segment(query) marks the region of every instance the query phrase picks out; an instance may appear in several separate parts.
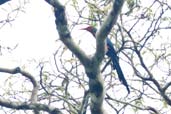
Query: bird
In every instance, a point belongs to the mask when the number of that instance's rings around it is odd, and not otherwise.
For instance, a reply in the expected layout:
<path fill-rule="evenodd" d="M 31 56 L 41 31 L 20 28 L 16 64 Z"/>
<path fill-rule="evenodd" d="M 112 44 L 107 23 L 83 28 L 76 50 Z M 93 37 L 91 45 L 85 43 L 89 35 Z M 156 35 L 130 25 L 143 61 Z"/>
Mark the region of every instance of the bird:
<path fill-rule="evenodd" d="M 127 82 L 125 78 L 122 70 L 119 63 L 119 57 L 118 57 L 114 47 L 113 48 L 113 44 L 109 38 L 107 36 L 106 41 L 106 47 L 105 45 L 106 49 L 107 47 L 106 54 L 109 58 L 111 58 L 113 65 L 113 69 L 116 70 L 116 71 L 118 75 L 118 77 L 121 82 L 126 88 L 128 92 L 129 95 L 130 91 L 130 90 Z M 80 30 L 85 30 L 91 33 L 94 37 L 95 38 L 96 38 L 96 34 L 97 30 L 95 27 L 90 25 L 91 26 L 85 27 L 87 28 L 83 28 Z"/>

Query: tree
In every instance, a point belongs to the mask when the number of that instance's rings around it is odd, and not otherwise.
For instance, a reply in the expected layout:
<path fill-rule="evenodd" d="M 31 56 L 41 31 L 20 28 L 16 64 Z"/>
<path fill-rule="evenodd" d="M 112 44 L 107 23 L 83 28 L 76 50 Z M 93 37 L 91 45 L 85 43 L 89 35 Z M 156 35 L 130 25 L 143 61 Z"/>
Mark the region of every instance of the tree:
<path fill-rule="evenodd" d="M 171 10 L 169 2 L 157 0 L 152 0 L 146 4 L 147 1 L 127 0 L 124 5 L 124 0 L 117 0 L 113 1 L 109 0 L 104 1 L 98 0 L 93 1 L 89 0 L 79 1 L 73 0 L 69 2 L 66 2 L 66 8 L 57 0 L 46 0 L 49 5 L 53 7 L 56 27 L 60 39 L 64 45 L 62 45 L 60 41 L 57 41 L 59 44 L 53 56 L 53 62 L 51 63 L 42 62 L 38 63 L 39 72 L 39 76 L 38 78 L 30 73 L 19 67 L 12 69 L 0 67 L 0 72 L 12 74 L 14 77 L 10 76 L 7 81 L 9 89 L 5 91 L 1 94 L 0 103 L 5 112 L 23 110 L 27 113 L 31 113 L 28 110 L 34 111 L 35 114 L 40 113 L 44 111 L 53 114 L 71 113 L 72 114 L 85 114 L 90 111 L 93 114 L 101 114 L 114 113 L 118 114 L 123 113 L 131 113 L 135 112 L 139 114 L 144 113 L 148 114 L 152 113 L 156 114 L 169 113 L 171 103 L 170 94 L 170 88 L 171 83 L 170 78 L 170 48 L 171 50 L 169 39 L 170 23 L 170 18 L 169 14 Z M 74 40 L 71 35 L 71 31 L 75 26 L 82 23 L 90 24 L 94 26 L 99 26 L 97 34 L 95 54 L 88 56 Z M 109 68 L 110 60 L 104 59 L 105 51 L 104 47 L 105 43 L 105 39 L 108 35 L 113 42 L 118 54 L 121 65 L 128 81 L 131 92 L 128 96 L 126 90 L 118 80 L 115 71 Z M 14 83 L 21 75 L 25 78 L 21 80 L 28 82 L 20 85 L 21 90 L 16 90 Z M 77 19 L 72 19 L 73 15 L 69 14 L 67 5 L 72 7 L 77 15 Z M 16 110 L 4 109 L 4 107 Z M 32 88 L 30 90 L 30 83 L 32 84 Z M 84 1 L 84 5 L 79 4 Z"/>

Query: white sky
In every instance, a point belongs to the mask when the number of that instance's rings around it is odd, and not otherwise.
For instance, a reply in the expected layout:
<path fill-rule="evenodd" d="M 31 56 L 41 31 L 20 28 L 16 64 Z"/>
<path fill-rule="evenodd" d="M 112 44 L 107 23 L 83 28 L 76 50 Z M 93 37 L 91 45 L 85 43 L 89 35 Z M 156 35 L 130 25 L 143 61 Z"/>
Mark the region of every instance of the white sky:
<path fill-rule="evenodd" d="M 37 59 L 41 59 L 49 56 L 53 53 L 55 45 L 55 40 L 58 38 L 57 33 L 55 28 L 54 19 L 52 14 L 53 12 L 49 5 L 42 0 L 38 0 L 32 1 L 30 0 L 30 3 L 26 4 L 24 7 L 25 13 L 20 13 L 16 19 L 16 20 L 11 23 L 11 26 L 8 24 L 1 28 L 0 33 L 0 41 L 1 45 L 8 46 L 14 46 L 18 43 L 18 47 L 11 53 L 6 53 L 3 51 L 5 56 L 0 56 L 0 65 L 2 68 L 2 61 L 4 61 L 4 57 L 8 62 L 11 62 L 10 59 L 17 60 L 25 62 L 25 60 L 29 58 L 29 59 L 33 58 Z M 7 3 L 5 5 L 8 7 Z M 14 3 L 15 1 L 12 0 Z"/>

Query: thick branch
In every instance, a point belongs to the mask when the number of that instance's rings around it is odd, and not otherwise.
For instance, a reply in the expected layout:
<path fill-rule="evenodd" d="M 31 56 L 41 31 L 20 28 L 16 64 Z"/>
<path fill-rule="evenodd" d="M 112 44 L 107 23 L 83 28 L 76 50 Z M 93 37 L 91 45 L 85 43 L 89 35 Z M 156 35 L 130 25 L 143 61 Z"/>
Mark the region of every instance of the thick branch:
<path fill-rule="evenodd" d="M 103 105 L 105 91 L 104 93 L 104 87 L 103 83 L 104 83 L 101 75 L 99 75 L 101 74 L 97 75 L 96 79 L 89 79 L 89 85 L 91 100 L 91 107 L 90 105 L 91 110 L 91 114 L 104 114 Z"/>
<path fill-rule="evenodd" d="M 65 10 L 64 6 L 61 4 L 60 3 L 58 0 L 46 0 L 48 3 L 54 7 L 54 10 L 56 19 L 55 21 L 59 36 L 60 36 L 60 39 L 65 45 L 66 46 L 71 50 L 71 52 L 75 54 L 76 56 L 85 67 L 89 65 L 90 64 L 90 60 L 88 56 L 76 45 L 72 38 L 70 34 L 70 31 L 68 29 L 67 18 L 66 20 Z"/>
<path fill-rule="evenodd" d="M 51 107 L 47 105 L 34 103 L 32 104 L 17 102 L 12 101 L 1 99 L 0 100 L 0 105 L 5 107 L 19 110 L 40 110 L 48 112 L 51 114 L 62 114 L 62 112 L 60 112 L 60 110 L 56 108 Z"/>
<path fill-rule="evenodd" d="M 96 48 L 97 46 L 96 51 L 95 58 L 99 59 L 100 62 L 100 64 L 104 56 L 105 51 L 104 44 L 105 44 L 104 42 L 107 36 L 110 32 L 112 28 L 114 25 L 115 24 L 116 24 L 118 17 L 120 13 L 125 0 L 115 0 L 113 3 L 112 9 L 105 20 L 101 27 L 97 32 L 96 37 L 97 37 L 96 40 L 97 40 L 96 43 Z"/>

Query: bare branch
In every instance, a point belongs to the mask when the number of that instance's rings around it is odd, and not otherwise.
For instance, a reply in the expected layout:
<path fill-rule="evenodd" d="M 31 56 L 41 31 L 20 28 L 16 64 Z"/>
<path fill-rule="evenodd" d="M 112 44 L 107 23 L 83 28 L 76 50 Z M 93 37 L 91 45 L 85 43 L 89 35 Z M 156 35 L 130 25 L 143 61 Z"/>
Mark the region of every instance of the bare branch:
<path fill-rule="evenodd" d="M 59 109 L 52 107 L 51 107 L 48 105 L 34 103 L 30 104 L 25 102 L 25 103 L 11 101 L 2 99 L 0 99 L 0 105 L 5 107 L 19 110 L 40 110 L 48 112 L 51 114 L 62 114 L 62 113 Z"/>
<path fill-rule="evenodd" d="M 88 105 L 89 97 L 89 91 L 85 91 L 84 94 L 84 95 L 81 107 L 79 111 L 79 114 L 86 114 Z"/>
<path fill-rule="evenodd" d="M 17 67 L 13 69 L 1 68 L 0 67 L 0 72 L 8 73 L 13 74 L 17 74 L 18 73 L 23 74 L 21 75 L 29 79 L 33 85 L 32 96 L 31 94 L 31 99 L 30 99 L 32 103 L 33 103 L 37 102 L 37 93 L 39 88 L 39 84 L 38 83 L 33 76 L 29 73 L 20 69 L 21 68 Z"/>

